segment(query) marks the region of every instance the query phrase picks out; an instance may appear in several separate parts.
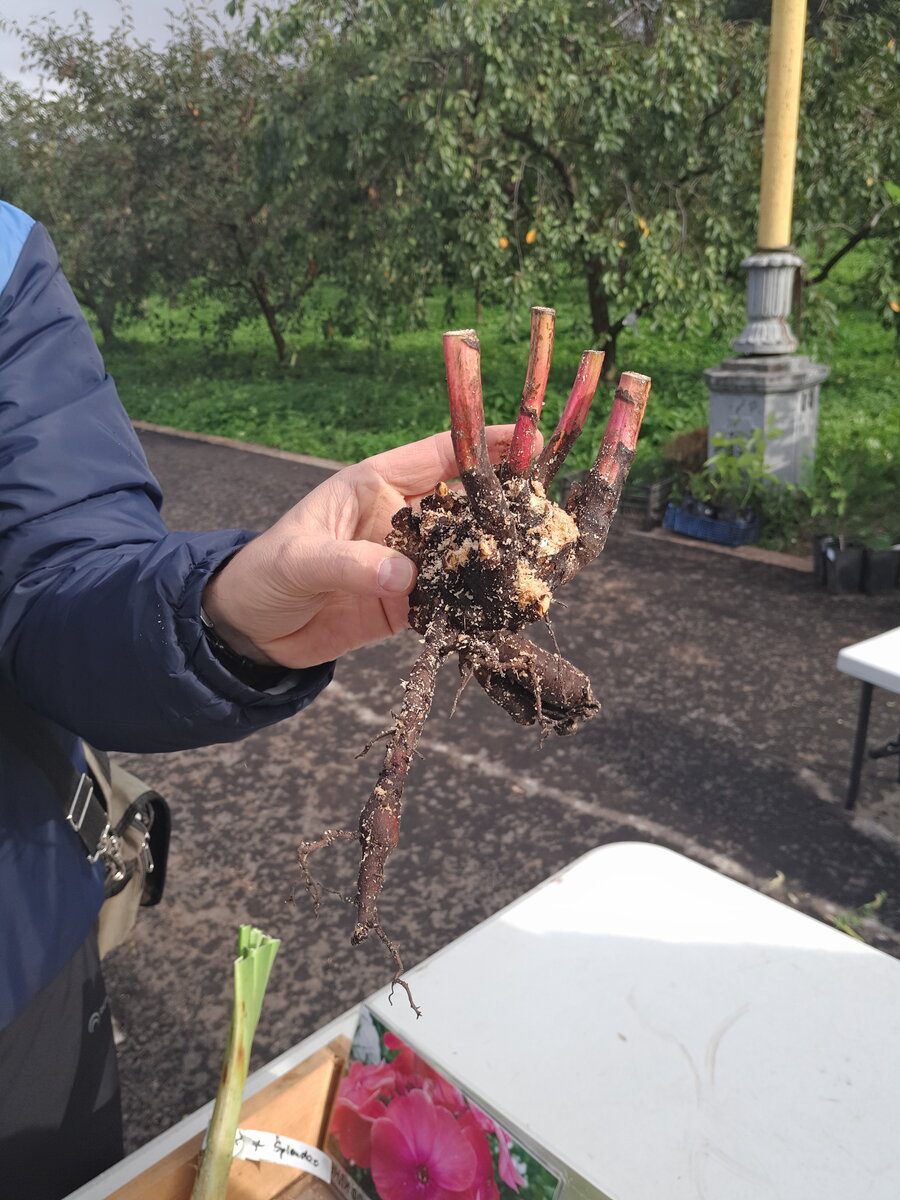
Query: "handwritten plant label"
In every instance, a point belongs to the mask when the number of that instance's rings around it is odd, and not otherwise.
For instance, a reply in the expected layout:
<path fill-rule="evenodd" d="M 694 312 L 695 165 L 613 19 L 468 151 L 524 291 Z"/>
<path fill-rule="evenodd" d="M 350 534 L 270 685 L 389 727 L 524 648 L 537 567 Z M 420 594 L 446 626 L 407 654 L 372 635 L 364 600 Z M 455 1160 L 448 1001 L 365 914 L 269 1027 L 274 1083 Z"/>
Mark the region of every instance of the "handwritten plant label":
<path fill-rule="evenodd" d="M 244 1129 L 236 1130 L 233 1157 L 251 1161 L 288 1165 L 313 1175 L 327 1183 L 331 1183 L 332 1163 L 328 1155 L 320 1149 L 290 1138 L 269 1132 Z"/>

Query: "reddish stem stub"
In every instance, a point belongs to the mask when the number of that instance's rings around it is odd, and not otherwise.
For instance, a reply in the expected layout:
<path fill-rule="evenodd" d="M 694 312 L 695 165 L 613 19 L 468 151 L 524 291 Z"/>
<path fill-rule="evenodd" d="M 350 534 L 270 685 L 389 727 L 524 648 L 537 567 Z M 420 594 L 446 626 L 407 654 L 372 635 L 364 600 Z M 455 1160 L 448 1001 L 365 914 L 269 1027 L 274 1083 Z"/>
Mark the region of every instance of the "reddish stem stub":
<path fill-rule="evenodd" d="M 569 505 L 579 530 L 578 542 L 560 559 L 550 587 L 560 587 L 603 550 L 634 455 L 638 437 L 650 392 L 651 382 L 650 377 L 627 371 L 620 377 L 612 409 L 597 458 L 584 483 L 574 494 Z"/>
<path fill-rule="evenodd" d="M 605 356 L 603 352 L 591 350 L 584 352 L 567 402 L 555 431 L 536 462 L 533 476 L 546 490 L 561 467 L 582 430 L 598 386 Z"/>
<path fill-rule="evenodd" d="M 451 432 L 455 456 L 461 474 L 483 471 L 487 462 L 487 450 L 485 445 L 483 402 L 480 367 L 480 343 L 474 330 L 467 329 L 447 332 L 443 339 L 451 422 Z"/>
<path fill-rule="evenodd" d="M 512 549 L 517 541 L 515 528 L 500 481 L 490 462 L 486 441 L 480 365 L 480 344 L 474 330 L 447 331 L 443 339 L 451 422 L 451 437 L 461 480 L 475 515 L 486 531 L 498 538 L 505 547 Z"/>
<path fill-rule="evenodd" d="M 634 453 L 647 404 L 651 383 L 649 377 L 631 372 L 624 372 L 621 377 L 616 391 L 612 408 L 593 470 L 611 486 L 622 469 L 621 453 L 623 449 Z"/>
<path fill-rule="evenodd" d="M 510 446 L 501 473 L 501 478 L 510 478 L 522 475 L 529 469 L 534 453 L 538 425 L 546 394 L 553 351 L 556 313 L 553 308 L 535 307 L 531 309 L 531 335 L 529 359 L 518 416 Z"/>

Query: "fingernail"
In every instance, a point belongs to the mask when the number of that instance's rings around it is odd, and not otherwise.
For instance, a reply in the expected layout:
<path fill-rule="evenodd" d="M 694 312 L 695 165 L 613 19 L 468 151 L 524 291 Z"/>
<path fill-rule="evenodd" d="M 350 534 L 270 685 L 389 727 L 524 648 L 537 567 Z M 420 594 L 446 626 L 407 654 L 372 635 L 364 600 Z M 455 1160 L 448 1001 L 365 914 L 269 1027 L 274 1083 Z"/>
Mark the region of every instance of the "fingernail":
<path fill-rule="evenodd" d="M 377 579 L 379 587 L 384 591 L 395 593 L 405 593 L 409 591 L 413 580 L 413 563 L 405 557 L 398 557 L 384 558 L 379 566 Z"/>

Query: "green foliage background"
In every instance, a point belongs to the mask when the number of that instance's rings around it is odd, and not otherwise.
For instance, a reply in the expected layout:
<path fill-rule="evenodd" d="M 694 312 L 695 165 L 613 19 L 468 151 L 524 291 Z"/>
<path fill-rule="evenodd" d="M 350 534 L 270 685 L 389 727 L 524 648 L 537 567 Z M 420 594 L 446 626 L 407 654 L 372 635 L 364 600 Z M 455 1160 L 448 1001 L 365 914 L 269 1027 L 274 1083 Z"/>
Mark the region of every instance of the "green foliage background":
<path fill-rule="evenodd" d="M 364 337 L 303 335 L 293 369 L 273 363 L 263 320 L 241 329 L 227 350 L 217 347 L 214 320 L 153 301 L 147 318 L 125 327 L 122 342 L 106 352 L 107 363 L 133 419 L 241 439 L 346 462 L 449 427 L 441 339 L 446 324 L 445 297 L 435 296 L 427 303 L 425 328 L 396 335 L 389 346 L 374 350 Z M 871 523 L 880 514 L 897 514 L 900 491 L 900 404 L 894 336 L 855 298 L 857 263 L 849 255 L 827 287 L 842 315 L 839 325 L 805 348 L 831 364 L 832 372 L 822 391 L 818 454 L 821 489 L 835 470 Z M 633 478 L 658 476 L 660 452 L 674 435 L 706 424 L 708 396 L 701 372 L 731 353 L 727 337 L 706 335 L 679 338 L 657 332 L 639 322 L 636 331 L 629 329 L 620 346 L 621 366 L 652 375 L 654 383 Z M 512 420 L 519 401 L 527 359 L 528 313 L 511 330 L 506 307 L 484 308 L 478 327 L 483 349 L 483 374 L 487 420 L 501 422 Z M 557 339 L 543 423 L 546 432 L 560 414 L 586 340 L 579 325 L 561 297 Z M 612 394 L 603 386 L 569 463 L 578 469 L 588 466 L 597 448 Z M 782 517 L 782 528 L 769 529 L 768 544 L 805 553 L 811 524 L 808 504 Z M 475 321 L 472 301 L 452 314 L 460 326 Z"/>
<path fill-rule="evenodd" d="M 139 42 L 126 15 L 110 36 L 98 39 L 87 16 L 67 30 L 50 19 L 19 31 L 26 57 L 44 73 L 46 89 L 37 96 L 0 80 L 0 195 L 47 223 L 77 296 L 91 316 L 133 417 L 348 461 L 447 426 L 440 335 L 445 328 L 476 325 L 482 340 L 487 420 L 513 419 L 524 373 L 530 304 L 551 304 L 560 317 L 545 425 L 561 410 L 582 349 L 605 347 L 611 377 L 626 367 L 652 375 L 655 385 L 635 472 L 651 475 L 672 436 L 706 424 L 707 397 L 701 371 L 731 354 L 729 341 L 741 328 L 744 287 L 738 262 L 754 246 L 769 7 L 758 0 L 478 0 L 351 0 L 296 0 L 250 11 L 244 27 L 230 34 L 202 7 L 174 19 L 163 49 Z M 833 367 L 823 393 L 818 465 L 807 492 L 780 510 L 770 536 L 785 543 L 854 512 L 857 530 L 894 536 L 900 480 L 900 405 L 896 380 L 900 301 L 899 0 L 821 0 L 808 21 L 795 202 L 795 236 L 806 263 L 796 324 L 806 349 Z M 572 464 L 586 467 L 596 446 L 607 407 L 600 399 Z"/>

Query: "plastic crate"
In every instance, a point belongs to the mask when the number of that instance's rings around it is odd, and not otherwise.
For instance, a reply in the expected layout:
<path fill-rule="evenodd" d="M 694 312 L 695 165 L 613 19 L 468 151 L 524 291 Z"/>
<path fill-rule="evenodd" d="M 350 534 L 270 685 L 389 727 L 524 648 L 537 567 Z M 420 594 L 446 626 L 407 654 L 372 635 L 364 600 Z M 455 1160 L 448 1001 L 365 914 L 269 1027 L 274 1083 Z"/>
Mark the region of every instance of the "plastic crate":
<path fill-rule="evenodd" d="M 752 543 L 758 540 L 760 532 L 760 523 L 758 519 L 751 521 L 739 520 L 731 521 L 695 516 L 685 512 L 670 502 L 666 508 L 663 524 L 665 528 L 684 535 L 729 546 L 738 546 Z"/>

